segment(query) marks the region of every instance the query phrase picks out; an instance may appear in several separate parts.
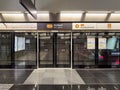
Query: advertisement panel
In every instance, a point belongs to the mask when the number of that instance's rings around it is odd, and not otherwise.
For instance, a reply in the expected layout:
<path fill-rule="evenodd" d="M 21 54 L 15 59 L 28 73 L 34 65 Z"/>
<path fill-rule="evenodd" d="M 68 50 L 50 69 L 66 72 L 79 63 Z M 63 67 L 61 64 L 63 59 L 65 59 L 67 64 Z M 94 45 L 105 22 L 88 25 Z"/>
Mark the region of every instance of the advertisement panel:
<path fill-rule="evenodd" d="M 99 49 L 106 49 L 106 38 L 99 38 L 98 42 L 99 41 L 98 47 L 99 45 Z"/>
<path fill-rule="evenodd" d="M 95 49 L 95 38 L 88 37 L 87 40 L 87 49 Z"/>

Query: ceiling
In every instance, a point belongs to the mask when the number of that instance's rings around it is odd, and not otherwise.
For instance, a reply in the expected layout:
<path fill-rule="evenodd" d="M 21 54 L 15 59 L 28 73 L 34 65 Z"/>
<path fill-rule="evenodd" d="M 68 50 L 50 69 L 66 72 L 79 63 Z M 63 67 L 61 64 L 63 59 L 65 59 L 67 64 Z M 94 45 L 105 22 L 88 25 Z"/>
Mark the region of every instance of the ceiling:
<path fill-rule="evenodd" d="M 97 11 L 112 10 L 120 10 L 120 0 L 36 0 L 36 7 L 38 11 L 48 11 L 52 12 L 67 11 L 74 11 L 83 10 L 87 11 L 88 9 L 88 11 L 92 10 Z M 19 0 L 0 0 L 0 11 L 25 11 L 25 9 L 19 4 Z"/>
<path fill-rule="evenodd" d="M 0 11 L 24 11 L 24 8 L 19 4 L 19 0 L 0 0 Z"/>

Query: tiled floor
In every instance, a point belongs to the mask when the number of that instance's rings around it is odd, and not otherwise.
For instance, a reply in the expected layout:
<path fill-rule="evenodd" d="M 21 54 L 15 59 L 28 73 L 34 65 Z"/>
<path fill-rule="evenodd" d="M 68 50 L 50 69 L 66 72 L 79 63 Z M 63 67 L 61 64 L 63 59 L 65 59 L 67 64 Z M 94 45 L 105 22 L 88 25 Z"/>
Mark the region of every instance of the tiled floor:
<path fill-rule="evenodd" d="M 2 69 L 4 70 L 0 70 L 0 84 L 23 84 L 24 82 L 32 72 L 34 70 L 26 70 L 22 69 L 24 70 L 20 69 L 22 70 L 18 69 L 12 69 L 6 70 Z"/>
<path fill-rule="evenodd" d="M 2 69 L 4 70 L 0 70 L 0 90 L 120 90 L 120 70 L 118 69 L 98 69 L 78 69 L 77 70 L 73 69 L 41 69 L 29 70 L 19 69 L 15 70 L 15 69 L 6 70 Z"/>
<path fill-rule="evenodd" d="M 76 71 L 77 70 L 65 69 L 37 69 L 36 71 L 35 69 L 32 73 L 27 79 L 24 83 L 25 84 L 37 84 L 35 83 L 40 84 L 51 84 L 49 85 L 58 84 L 85 84 L 81 77 L 79 75 Z"/>
<path fill-rule="evenodd" d="M 120 70 L 77 70 L 77 71 L 82 78 L 86 84 L 119 84 L 120 82 Z"/>
<path fill-rule="evenodd" d="M 0 90 L 10 90 L 8 89 L 12 88 L 13 84 L 0 84 Z"/>

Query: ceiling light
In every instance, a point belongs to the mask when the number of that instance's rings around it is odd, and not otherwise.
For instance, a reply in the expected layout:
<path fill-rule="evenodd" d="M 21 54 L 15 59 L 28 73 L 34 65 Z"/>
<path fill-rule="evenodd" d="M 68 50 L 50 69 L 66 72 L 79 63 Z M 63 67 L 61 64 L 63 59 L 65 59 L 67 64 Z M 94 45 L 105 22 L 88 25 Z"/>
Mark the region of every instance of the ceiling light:
<path fill-rule="evenodd" d="M 83 11 L 61 11 L 60 14 L 60 20 L 63 21 L 79 21 L 81 19 Z"/>
<path fill-rule="evenodd" d="M 84 12 L 82 11 L 62 11 L 61 10 L 60 15 L 68 16 L 66 15 L 70 16 L 69 15 L 71 16 L 72 15 L 80 15 Z"/>
<path fill-rule="evenodd" d="M 87 11 L 87 13 L 92 14 L 104 14 L 111 13 L 111 11 Z"/>
<path fill-rule="evenodd" d="M 114 11 L 113 15 L 114 14 L 120 14 L 120 11 Z"/>

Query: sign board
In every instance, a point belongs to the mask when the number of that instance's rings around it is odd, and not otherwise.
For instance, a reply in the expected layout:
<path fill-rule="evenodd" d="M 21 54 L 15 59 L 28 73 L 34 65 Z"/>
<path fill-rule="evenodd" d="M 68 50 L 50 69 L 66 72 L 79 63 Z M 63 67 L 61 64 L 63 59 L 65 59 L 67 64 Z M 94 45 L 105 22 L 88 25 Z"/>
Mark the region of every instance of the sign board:
<path fill-rule="evenodd" d="M 99 49 L 106 49 L 106 38 L 99 38 Z"/>
<path fill-rule="evenodd" d="M 111 28 L 116 29 L 120 29 L 120 23 L 112 23 L 111 26 Z"/>
<path fill-rule="evenodd" d="M 38 30 L 72 30 L 72 23 L 38 23 L 38 24 L 37 27 L 38 25 Z"/>
<path fill-rule="evenodd" d="M 95 49 L 95 38 L 90 38 L 92 37 L 89 38 L 88 36 L 87 41 L 87 49 Z"/>
<path fill-rule="evenodd" d="M 73 31 L 75 28 L 75 30 L 84 29 L 96 29 L 96 23 L 73 23 L 72 26 Z"/>
<path fill-rule="evenodd" d="M 108 29 L 108 24 L 106 23 L 97 23 L 96 25 L 96 29 Z"/>
<path fill-rule="evenodd" d="M 75 30 L 79 30 L 83 29 L 81 30 L 86 29 L 102 29 L 100 30 L 105 29 L 110 29 L 108 30 L 113 29 L 120 29 L 120 23 L 72 23 L 72 29 Z"/>
<path fill-rule="evenodd" d="M 38 30 L 80 30 L 91 29 L 89 30 L 96 29 L 100 29 L 98 30 L 106 29 L 110 30 L 111 29 L 120 29 L 120 23 L 38 23 L 37 27 L 38 25 Z"/>

